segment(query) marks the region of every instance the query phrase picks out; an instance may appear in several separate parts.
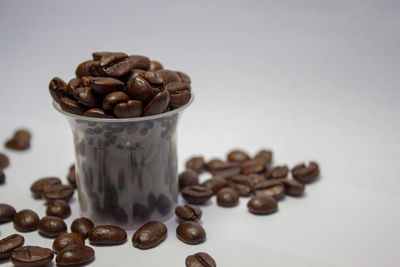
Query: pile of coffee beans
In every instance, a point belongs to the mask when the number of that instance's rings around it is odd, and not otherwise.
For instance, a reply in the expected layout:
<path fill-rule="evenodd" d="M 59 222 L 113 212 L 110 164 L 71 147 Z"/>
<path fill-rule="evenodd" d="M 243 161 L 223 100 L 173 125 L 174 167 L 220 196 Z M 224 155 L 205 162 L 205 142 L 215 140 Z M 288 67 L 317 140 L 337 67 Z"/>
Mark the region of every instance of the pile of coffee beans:
<path fill-rule="evenodd" d="M 49 90 L 52 97 L 64 111 L 77 115 L 101 118 L 130 118 L 155 115 L 178 108 L 188 103 L 191 98 L 191 79 L 183 72 L 164 69 L 161 63 L 157 61 L 152 61 L 147 57 L 139 55 L 130 55 L 120 52 L 95 52 L 91 54 L 93 59 L 82 62 L 76 69 L 76 76 L 67 83 L 57 77 L 50 80 Z"/>

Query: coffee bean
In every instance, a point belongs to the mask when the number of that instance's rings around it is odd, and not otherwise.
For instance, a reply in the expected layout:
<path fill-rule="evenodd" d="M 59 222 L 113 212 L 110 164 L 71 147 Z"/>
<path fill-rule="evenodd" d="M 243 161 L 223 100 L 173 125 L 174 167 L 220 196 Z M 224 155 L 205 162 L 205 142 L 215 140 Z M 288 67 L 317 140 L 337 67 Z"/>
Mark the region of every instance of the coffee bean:
<path fill-rule="evenodd" d="M 241 196 L 245 197 L 250 195 L 253 189 L 253 185 L 251 179 L 248 177 L 244 175 L 234 175 L 230 180 L 230 186 Z"/>
<path fill-rule="evenodd" d="M 226 178 L 231 177 L 240 173 L 241 173 L 241 168 L 240 163 L 234 162 L 223 162 L 214 167 L 212 171 L 211 169 L 211 174 L 214 176 L 221 176 Z"/>
<path fill-rule="evenodd" d="M 100 62 L 100 66 L 106 66 L 113 63 L 116 63 L 128 57 L 128 55 L 124 53 L 120 52 L 93 52 L 92 55 L 94 60 L 99 60 Z"/>
<path fill-rule="evenodd" d="M 160 70 L 155 71 L 155 74 L 161 78 L 164 86 L 165 86 L 171 82 L 176 82 L 180 81 L 180 79 L 177 73 L 173 71 L 164 69 Z"/>
<path fill-rule="evenodd" d="M 118 61 L 110 62 L 107 66 L 103 66 L 102 69 L 108 76 L 115 77 L 120 77 L 124 76 L 129 73 L 132 69 L 139 69 L 148 70 L 150 67 L 150 60 L 146 57 L 137 55 L 133 55 Z"/>
<path fill-rule="evenodd" d="M 266 150 L 262 150 L 258 152 L 254 157 L 254 159 L 260 159 L 264 161 L 267 166 L 271 163 L 272 159 L 273 156 L 272 151 Z"/>
<path fill-rule="evenodd" d="M 9 158 L 7 157 L 8 156 L 2 153 L 0 153 L 0 169 L 3 169 L 9 166 Z"/>
<path fill-rule="evenodd" d="M 211 190 L 212 190 L 213 194 L 215 194 L 221 189 L 227 186 L 228 186 L 228 182 L 225 177 L 215 176 L 203 182 L 201 185 Z"/>
<path fill-rule="evenodd" d="M 67 88 L 67 84 L 61 79 L 57 77 L 56 77 L 52 79 L 49 84 L 49 91 L 53 99 L 58 103 L 59 103 L 59 99 L 62 97 L 66 97 L 68 94 Z"/>
<path fill-rule="evenodd" d="M 68 97 L 61 97 L 59 103 L 61 108 L 65 111 L 69 113 L 77 115 L 81 115 L 85 112 L 85 108 L 75 100 L 72 99 Z"/>
<path fill-rule="evenodd" d="M 15 214 L 16 214 L 16 209 L 11 206 L 7 204 L 1 203 L 0 204 L 0 223 L 4 223 L 7 222 L 12 221 Z"/>
<path fill-rule="evenodd" d="M 155 71 L 163 69 L 163 65 L 160 62 L 156 61 L 150 61 L 150 66 L 149 71 Z"/>
<path fill-rule="evenodd" d="M 305 188 L 304 184 L 298 182 L 293 180 L 285 179 L 281 179 L 285 188 L 285 194 L 292 196 L 301 196 L 304 192 Z"/>
<path fill-rule="evenodd" d="M 75 90 L 81 86 L 81 79 L 79 78 L 73 78 L 68 82 L 67 86 L 67 90 L 68 94 L 72 96 L 74 95 Z M 64 96 L 67 97 L 68 95 Z M 86 78 L 85 81 L 87 80 Z"/>
<path fill-rule="evenodd" d="M 109 77 L 91 77 L 88 83 L 88 85 L 93 91 L 95 93 L 98 95 L 103 96 L 107 95 L 112 92 L 117 91 L 119 91 L 123 89 L 125 85 L 123 82 L 117 79 Z"/>
<path fill-rule="evenodd" d="M 48 201 L 52 200 L 61 199 L 67 201 L 71 198 L 74 192 L 74 188 L 72 186 L 68 185 L 57 184 L 55 185 L 50 185 L 43 188 L 42 196 Z"/>
<path fill-rule="evenodd" d="M 265 174 L 265 178 L 268 179 L 273 179 L 286 178 L 288 174 L 289 170 L 287 166 L 277 166 L 272 169 L 267 171 Z"/>
<path fill-rule="evenodd" d="M 71 227 L 71 232 L 76 233 L 80 235 L 84 238 L 86 238 L 88 233 L 90 229 L 94 228 L 94 225 L 92 221 L 87 218 L 82 217 L 77 219 L 76 219 L 72 222 Z"/>
<path fill-rule="evenodd" d="M 70 206 L 69 206 L 68 202 L 67 202 L 63 200 L 52 200 L 48 205 L 46 211 L 46 215 L 51 216 L 55 216 L 64 219 L 70 216 L 71 212 Z"/>
<path fill-rule="evenodd" d="M 251 180 L 253 185 L 254 185 L 262 181 L 265 181 L 265 177 L 263 175 L 257 174 L 248 174 L 247 177 Z"/>
<path fill-rule="evenodd" d="M 5 183 L 6 177 L 4 171 L 3 173 L 3 169 L 0 169 L 0 184 L 1 184 Z"/>
<path fill-rule="evenodd" d="M 250 199 L 248 203 L 247 204 L 249 211 L 255 214 L 268 214 L 273 213 L 277 211 L 278 207 L 277 201 L 272 197 L 264 195 L 260 196 L 256 196 Z"/>
<path fill-rule="evenodd" d="M 57 265 L 62 266 L 76 266 L 88 263 L 95 259 L 95 251 L 90 247 L 83 245 L 75 245 L 73 246 L 69 246 L 58 252 L 56 259 L 56 261 Z"/>
<path fill-rule="evenodd" d="M 181 189 L 187 186 L 196 185 L 200 182 L 199 181 L 198 174 L 194 171 L 192 169 L 188 169 L 181 173 L 178 178 L 179 184 L 179 189 Z"/>
<path fill-rule="evenodd" d="M 127 84 L 127 92 L 132 99 L 140 100 L 141 101 L 145 103 L 147 103 L 151 101 L 159 91 L 158 90 L 157 88 L 153 88 L 151 84 L 144 78 L 140 76 L 136 76 L 136 77 L 129 80 Z"/>
<path fill-rule="evenodd" d="M 31 133 L 27 130 L 17 130 L 14 134 L 14 136 L 6 142 L 5 146 L 10 149 L 17 150 L 25 150 L 29 148 L 30 146 Z"/>
<path fill-rule="evenodd" d="M 292 169 L 292 172 L 293 178 L 302 183 L 309 183 L 313 182 L 318 178 L 319 174 L 319 167 L 317 163 L 315 162 L 310 162 L 308 167 L 303 163 L 296 166 Z"/>
<path fill-rule="evenodd" d="M 167 229 L 165 225 L 161 222 L 157 221 L 152 221 L 145 224 L 138 229 L 133 236 L 132 239 L 133 246 L 142 249 L 147 249 L 152 248 L 160 244 L 167 236 Z"/>
<path fill-rule="evenodd" d="M 265 161 L 261 159 L 253 159 L 245 161 L 244 161 L 241 166 L 242 166 L 242 173 L 246 175 L 249 174 L 258 173 L 264 171 L 266 166 Z"/>
<path fill-rule="evenodd" d="M 61 180 L 59 178 L 55 177 L 47 177 L 36 180 L 31 186 L 30 189 L 32 193 L 35 198 L 41 198 L 42 196 L 43 190 L 45 187 L 54 185 L 61 184 Z"/>
<path fill-rule="evenodd" d="M 170 103 L 169 103 L 172 108 L 178 108 L 188 103 L 191 97 L 191 91 L 190 84 L 183 82 L 171 82 L 166 85 L 165 89 L 169 92 L 170 96 Z"/>
<path fill-rule="evenodd" d="M 186 267 L 216 267 L 216 263 L 214 259 L 208 254 L 204 252 L 200 252 L 193 255 L 188 256 L 185 261 Z"/>
<path fill-rule="evenodd" d="M 16 266 L 30 266 L 28 267 L 44 266 L 51 262 L 55 254 L 50 249 L 37 246 L 25 246 L 18 248 L 14 249 L 10 257 L 12 262 Z"/>
<path fill-rule="evenodd" d="M 285 193 L 285 188 L 281 180 L 279 179 L 275 179 L 277 180 L 268 180 L 262 181 L 254 185 L 253 189 L 254 193 L 256 196 L 260 196 L 264 195 L 272 197 L 278 200 L 284 197 Z"/>
<path fill-rule="evenodd" d="M 68 174 L 67 179 L 70 185 L 74 187 L 76 190 L 77 186 L 76 181 L 76 177 L 75 164 L 72 164 L 69 169 L 69 173 Z"/>
<path fill-rule="evenodd" d="M 12 235 L 6 237 L 0 240 L 0 260 L 3 260 L 9 258 L 13 250 L 19 247 L 23 246 L 24 242 L 24 237 L 20 235 L 16 234 L 12 234 Z"/>
<path fill-rule="evenodd" d="M 202 170 L 204 166 L 205 162 L 203 157 L 201 156 L 191 157 L 188 161 L 186 161 L 185 165 L 187 169 L 191 169 L 198 173 L 200 173 Z"/>
<path fill-rule="evenodd" d="M 234 150 L 230 152 L 229 152 L 227 156 L 227 160 L 230 162 L 243 162 L 250 159 L 249 155 L 245 152 L 240 150 Z"/>
<path fill-rule="evenodd" d="M 238 205 L 239 201 L 239 194 L 234 190 L 230 188 L 224 188 L 220 190 L 219 190 L 217 194 L 217 203 L 219 206 L 228 207 L 232 207 Z"/>
<path fill-rule="evenodd" d="M 141 101 L 137 100 L 129 100 L 128 102 L 124 103 L 119 103 L 114 107 L 113 111 L 114 115 L 118 118 L 132 118 L 139 117 L 142 115 L 143 109 L 143 104 Z"/>
<path fill-rule="evenodd" d="M 186 74 L 182 72 L 178 71 L 176 71 L 177 74 L 182 82 L 185 82 L 190 84 L 191 82 L 191 81 L 190 77 Z"/>
<path fill-rule="evenodd" d="M 51 238 L 56 237 L 63 233 L 67 232 L 67 226 L 63 220 L 61 218 L 53 216 L 45 216 L 38 222 L 37 227 L 40 233 L 45 236 Z"/>
<path fill-rule="evenodd" d="M 197 244 L 202 243 L 206 240 L 206 233 L 204 229 L 201 225 L 196 222 L 190 221 L 185 221 L 181 223 L 180 223 L 176 229 L 176 234 L 178 238 L 179 239 L 185 243 L 193 245 Z"/>
<path fill-rule="evenodd" d="M 102 226 L 97 226 L 88 231 L 88 237 L 91 244 L 102 245 L 118 245 L 126 242 L 127 236 L 126 231 L 121 228 L 117 226 L 109 225 L 100 225 Z"/>
<path fill-rule="evenodd" d="M 136 222 L 143 222 L 147 221 L 151 214 L 152 210 L 151 208 L 144 205 L 140 203 L 134 203 L 132 206 L 132 210 L 133 220 Z"/>
<path fill-rule="evenodd" d="M 147 71 L 149 72 L 145 72 L 144 75 L 138 75 L 144 77 L 146 81 L 147 81 L 152 85 L 155 87 L 160 88 L 161 88 L 163 84 L 163 80 L 161 76 L 155 72 L 153 72 Z"/>
<path fill-rule="evenodd" d="M 168 106 L 168 104 L 170 100 L 170 96 L 168 92 L 169 91 L 164 90 L 155 95 L 152 99 L 145 107 L 143 112 L 143 116 L 149 116 L 159 114 L 165 111 Z"/>
<path fill-rule="evenodd" d="M 160 214 L 165 216 L 165 215 L 169 214 L 172 208 L 172 203 L 171 201 L 166 195 L 162 194 L 157 198 L 157 205 L 156 203 L 159 213 L 160 211 Z"/>
<path fill-rule="evenodd" d="M 215 170 L 220 166 L 224 164 L 224 161 L 223 161 L 219 159 L 213 159 L 204 164 L 205 169 L 209 172 L 211 172 Z"/>
<path fill-rule="evenodd" d="M 86 110 L 82 115 L 82 116 L 96 118 L 106 118 L 107 116 L 107 115 L 103 109 L 99 108 L 93 108 Z"/>
<path fill-rule="evenodd" d="M 70 246 L 77 245 L 84 245 L 85 243 L 84 238 L 80 235 L 76 233 L 66 233 L 59 235 L 53 242 L 52 247 L 54 251 L 58 252 Z"/>
<path fill-rule="evenodd" d="M 94 60 L 88 60 L 79 64 L 75 72 L 76 76 L 79 78 L 83 77 L 84 76 L 89 76 L 93 75 L 89 72 L 90 66 L 96 63 Z M 97 64 L 99 65 L 98 61 Z"/>
<path fill-rule="evenodd" d="M 209 189 L 199 185 L 190 185 L 192 186 L 187 186 L 182 189 L 181 192 L 182 196 L 188 203 L 193 204 L 203 204 L 209 200 L 213 194 L 213 192 Z"/>
<path fill-rule="evenodd" d="M 125 93 L 121 91 L 115 91 L 105 96 L 103 102 L 103 109 L 106 110 L 111 110 L 115 108 L 113 107 L 119 103 L 122 103 L 126 102 L 130 100 L 129 96 Z"/>
<path fill-rule="evenodd" d="M 92 89 L 90 87 L 86 87 L 80 86 L 71 92 L 71 95 L 81 104 L 87 107 L 92 108 L 98 107 L 101 103 L 101 99 L 97 95 L 93 93 Z"/>
<path fill-rule="evenodd" d="M 182 206 L 177 206 L 175 210 L 175 213 L 178 218 L 185 221 L 199 221 L 202 215 L 202 211 L 199 207 L 189 204 L 186 205 Z"/>
<path fill-rule="evenodd" d="M 37 225 L 39 221 L 39 218 L 37 214 L 33 211 L 28 209 L 24 209 L 16 213 L 13 218 L 14 228 L 20 232 L 26 232 L 33 231 L 37 229 Z"/>

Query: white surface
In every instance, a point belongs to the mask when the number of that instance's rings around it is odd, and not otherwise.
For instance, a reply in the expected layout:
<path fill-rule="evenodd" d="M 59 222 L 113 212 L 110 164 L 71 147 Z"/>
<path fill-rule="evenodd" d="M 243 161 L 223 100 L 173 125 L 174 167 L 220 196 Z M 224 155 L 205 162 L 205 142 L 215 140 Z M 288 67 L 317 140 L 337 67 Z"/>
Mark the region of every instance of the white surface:
<path fill-rule="evenodd" d="M 0 187 L 0 202 L 10 203 L 18 209 L 31 208 L 43 216 L 45 209 L 43 202 L 33 200 L 29 194 L 29 186 L 35 179 L 48 175 L 66 176 L 68 166 L 73 159 L 72 138 L 66 121 L 52 109 L 47 87 L 51 78 L 57 75 L 67 80 L 72 77 L 76 64 L 90 57 L 91 51 L 110 50 L 146 55 L 161 61 L 167 68 L 183 70 L 191 76 L 196 97 L 195 103 L 185 111 L 178 128 L 180 164 L 191 154 L 204 154 L 208 159 L 214 156 L 223 157 L 231 147 L 242 147 L 252 154 L 264 146 L 275 150 L 275 162 L 293 164 L 315 158 L 320 164 L 323 173 L 320 181 L 308 187 L 306 196 L 301 199 L 288 198 L 279 204 L 279 212 L 271 216 L 260 217 L 249 214 L 245 206 L 248 199 L 242 199 L 239 207 L 228 209 L 213 205 L 205 207 L 203 223 L 209 237 L 203 245 L 191 246 L 182 243 L 175 236 L 176 220 L 172 219 L 167 222 L 169 234 L 167 240 L 155 249 L 142 251 L 132 247 L 130 240 L 122 246 L 96 248 L 96 260 L 89 266 L 183 266 L 186 255 L 201 251 L 209 252 L 220 266 L 397 266 L 400 249 L 399 178 L 398 164 L 400 153 L 399 135 L 400 25 L 398 1 L 257 1 L 242 3 L 235 1 L 168 1 L 162 2 L 138 1 L 114 2 L 98 1 L 1 1 L 0 6 L 0 79 L 1 83 L 0 98 L 0 141 L 4 142 L 18 126 L 28 126 L 34 134 L 32 150 L 24 154 L 0 149 L 10 156 L 12 165 L 6 170 L 7 184 Z M 51 241 L 34 233 L 24 234 L 27 243 L 51 247 Z M 16 232 L 11 224 L 1 224 L 0 237 Z M 76 200 L 72 205 L 73 215 L 65 221 L 69 224 L 79 214 Z"/>

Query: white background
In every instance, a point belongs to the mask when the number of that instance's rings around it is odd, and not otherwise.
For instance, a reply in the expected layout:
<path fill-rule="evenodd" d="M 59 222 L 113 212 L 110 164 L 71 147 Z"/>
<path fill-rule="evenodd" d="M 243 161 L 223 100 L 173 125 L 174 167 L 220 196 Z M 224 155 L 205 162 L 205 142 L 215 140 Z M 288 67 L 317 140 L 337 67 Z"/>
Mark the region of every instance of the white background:
<path fill-rule="evenodd" d="M 306 188 L 306 195 L 300 199 L 287 198 L 279 204 L 279 212 L 270 216 L 254 216 L 246 210 L 247 199 L 241 198 L 239 207 L 227 209 L 216 206 L 214 198 L 211 205 L 203 208 L 203 225 L 208 235 L 206 243 L 195 246 L 185 245 L 174 236 L 177 223 L 174 217 L 166 222 L 169 232 L 167 240 L 154 249 L 143 251 L 133 248 L 130 239 L 122 246 L 96 248 L 96 260 L 89 266 L 183 266 L 186 255 L 205 250 L 222 266 L 397 266 L 400 249 L 400 177 L 398 168 L 400 156 L 399 132 L 400 32 L 399 1 L 176 1 L 9 1 L 0 2 L 0 142 L 4 142 L 18 126 L 28 127 L 33 133 L 32 148 L 27 152 L 15 152 L 0 148 L 11 158 L 11 166 L 5 170 L 8 184 L 0 186 L 0 202 L 12 204 L 16 209 L 31 208 L 44 217 L 45 207 L 43 201 L 33 201 L 28 188 L 33 181 L 44 176 L 55 175 L 64 178 L 73 159 L 72 136 L 65 119 L 52 108 L 47 86 L 53 75 L 70 80 L 78 63 L 89 58 L 93 51 L 124 51 L 131 54 L 142 54 L 161 61 L 167 69 L 183 70 L 191 76 L 196 99 L 183 115 L 178 130 L 180 171 L 185 160 L 192 154 L 203 154 L 206 158 L 223 157 L 233 147 L 242 148 L 253 154 L 262 148 L 273 148 L 275 164 L 286 163 L 292 166 L 299 162 L 314 159 L 320 163 L 322 173 L 320 181 Z M 36 231 L 25 235 L 26 243 L 50 247 L 53 240 L 41 238 Z M 0 238 L 15 232 L 12 223 L 0 225 Z M 68 226 L 79 213 L 79 207 L 75 199 L 72 204 L 73 215 L 66 220 Z"/>

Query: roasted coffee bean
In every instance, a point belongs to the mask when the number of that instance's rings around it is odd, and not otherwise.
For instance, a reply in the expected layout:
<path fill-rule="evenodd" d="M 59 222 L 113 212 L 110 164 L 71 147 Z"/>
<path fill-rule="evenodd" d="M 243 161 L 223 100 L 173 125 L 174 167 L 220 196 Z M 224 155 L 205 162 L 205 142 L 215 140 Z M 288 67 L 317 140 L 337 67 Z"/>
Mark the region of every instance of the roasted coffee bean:
<path fill-rule="evenodd" d="M 248 177 L 244 175 L 234 175 L 230 180 L 230 185 L 232 188 L 234 190 L 241 196 L 245 197 L 250 195 L 253 189 L 253 185 L 251 179 Z"/>
<path fill-rule="evenodd" d="M 129 96 L 125 93 L 121 91 L 115 91 L 105 96 L 103 102 L 103 109 L 106 110 L 111 110 L 115 108 L 113 107 L 119 103 L 124 103 L 130 100 Z"/>
<path fill-rule="evenodd" d="M 204 166 L 205 162 L 203 157 L 201 156 L 191 157 L 188 161 L 186 161 L 185 165 L 187 169 L 191 169 L 198 173 L 200 173 L 202 170 Z"/>
<path fill-rule="evenodd" d="M 147 221 L 151 214 L 152 210 L 151 208 L 144 205 L 140 203 L 134 203 L 132 206 L 132 212 L 133 218 L 135 222 L 143 222 Z"/>
<path fill-rule="evenodd" d="M 36 246 L 25 246 L 18 248 L 14 249 L 10 256 L 12 263 L 16 266 L 24 266 L 31 267 L 44 266 L 51 262 L 54 256 L 53 251 L 47 248 Z"/>
<path fill-rule="evenodd" d="M 20 235 L 16 234 L 12 234 L 12 235 L 6 237 L 0 240 L 0 260 L 3 260 L 9 258 L 13 250 L 19 247 L 23 246 L 24 242 L 24 237 Z"/>
<path fill-rule="evenodd" d="M 254 157 L 254 159 L 260 159 L 264 161 L 266 165 L 269 165 L 271 163 L 272 159 L 273 156 L 272 151 L 266 150 L 262 150 L 258 152 Z"/>
<path fill-rule="evenodd" d="M 178 71 L 176 71 L 177 74 L 182 82 L 185 82 L 190 84 L 191 82 L 191 81 L 190 77 L 186 74 L 182 72 Z"/>
<path fill-rule="evenodd" d="M 24 209 L 16 213 L 13 218 L 14 228 L 20 232 L 26 232 L 33 231 L 37 229 L 37 225 L 39 221 L 39 218 L 37 214 L 33 211 L 28 209 Z"/>
<path fill-rule="evenodd" d="M 305 187 L 305 185 L 294 180 L 285 179 L 281 179 L 282 182 L 285 188 L 285 193 L 286 195 L 295 196 L 300 196 L 304 193 Z"/>
<path fill-rule="evenodd" d="M 146 57 L 137 55 L 133 55 L 126 58 L 122 60 L 117 60 L 117 62 L 110 62 L 107 66 L 103 66 L 102 69 L 103 72 L 112 77 L 121 77 L 127 75 L 133 69 L 139 69 L 148 70 L 150 67 L 150 60 Z"/>
<path fill-rule="evenodd" d="M 161 78 L 163 82 L 164 87 L 165 86 L 171 82 L 176 82 L 180 81 L 180 79 L 177 73 L 173 71 L 164 69 L 156 71 L 155 70 L 155 74 Z"/>
<path fill-rule="evenodd" d="M 275 179 L 277 180 L 267 180 L 260 182 L 255 185 L 254 184 L 253 190 L 255 195 L 258 196 L 266 195 L 274 198 L 278 200 L 284 197 L 285 193 L 285 188 L 281 180 L 279 179 Z"/>
<path fill-rule="evenodd" d="M 95 251 L 90 247 L 83 245 L 75 245 L 73 246 L 69 246 L 58 252 L 56 259 L 56 261 L 57 265 L 62 266 L 76 266 L 88 263 L 90 262 L 94 259 L 95 255 Z"/>
<path fill-rule="evenodd" d="M 168 106 L 170 100 L 170 96 L 168 92 L 169 91 L 164 90 L 155 95 L 152 99 L 145 107 L 143 112 L 143 116 L 149 116 L 159 114 L 165 111 Z"/>
<path fill-rule="evenodd" d="M 292 169 L 292 174 L 293 178 L 302 183 L 310 183 L 314 181 L 318 178 L 319 174 L 319 167 L 317 163 L 315 162 L 310 162 L 309 166 L 308 167 L 303 163 L 296 166 Z"/>
<path fill-rule="evenodd" d="M 25 150 L 29 148 L 30 146 L 31 133 L 27 130 L 17 130 L 14 134 L 14 136 L 5 143 L 7 144 L 5 144 L 7 148 L 15 150 Z"/>
<path fill-rule="evenodd" d="M 245 152 L 240 150 L 234 150 L 230 152 L 229 152 L 227 156 L 227 160 L 230 162 L 243 162 L 250 159 L 249 155 Z"/>
<path fill-rule="evenodd" d="M 76 233 L 66 233 L 59 235 L 53 242 L 52 247 L 54 251 L 58 252 L 67 247 L 75 245 L 84 245 L 85 243 L 84 238 L 80 235 Z"/>
<path fill-rule="evenodd" d="M 86 117 L 99 118 L 106 118 L 107 116 L 107 115 L 103 109 L 99 108 L 91 108 L 83 113 L 82 115 Z"/>
<path fill-rule="evenodd" d="M 273 179 L 286 178 L 288 174 L 289 170 L 287 166 L 285 165 L 283 166 L 277 166 L 270 170 L 268 170 L 265 174 L 266 179 Z"/>
<path fill-rule="evenodd" d="M 149 83 L 155 87 L 159 87 L 161 88 L 163 84 L 163 80 L 162 77 L 155 72 L 153 72 L 147 71 L 149 72 L 146 72 L 142 75 L 138 75 L 144 77 L 146 81 L 150 82 Z"/>
<path fill-rule="evenodd" d="M 45 216 L 38 222 L 37 227 L 40 233 L 45 236 L 51 238 L 56 237 L 63 233 L 67 232 L 67 226 L 63 220 L 61 218 L 53 216 Z"/>
<path fill-rule="evenodd" d="M 91 244 L 102 245 L 118 245 L 126 242 L 127 237 L 127 233 L 121 228 L 117 226 L 109 225 L 100 225 L 102 226 L 97 226 L 88 231 L 88 237 Z"/>
<path fill-rule="evenodd" d="M 114 115 L 118 118 L 130 118 L 139 117 L 142 115 L 143 109 L 143 104 L 141 101 L 137 100 L 130 100 L 125 103 L 119 103 L 114 107 L 113 111 Z"/>
<path fill-rule="evenodd" d="M 0 154 L 0 169 L 3 169 L 9 166 L 9 159 L 5 154 L 1 153 Z"/>
<path fill-rule="evenodd" d="M 46 211 L 46 215 L 51 216 L 55 216 L 64 219 L 70 216 L 71 212 L 70 206 L 69 206 L 68 202 L 67 202 L 63 200 L 52 200 L 48 205 Z"/>
<path fill-rule="evenodd" d="M 68 94 L 73 96 L 75 91 L 77 91 L 75 90 L 81 86 L 81 79 L 77 78 L 73 78 L 68 82 L 67 89 Z M 86 78 L 85 81 L 87 80 Z M 67 94 L 66 96 L 68 96 Z"/>
<path fill-rule="evenodd" d="M 204 252 L 200 252 L 193 255 L 188 256 L 185 261 L 186 267 L 216 267 L 216 263 L 214 259 L 208 254 Z"/>
<path fill-rule="evenodd" d="M 166 195 L 162 194 L 157 198 L 157 205 L 156 203 L 159 213 L 160 211 L 160 214 L 165 216 L 166 215 L 171 212 L 172 207 L 172 203 L 171 201 Z"/>
<path fill-rule="evenodd" d="M 189 204 L 186 205 L 182 206 L 177 206 L 175 210 L 175 213 L 178 218 L 185 221 L 199 221 L 202 215 L 202 211 L 199 207 Z"/>
<path fill-rule="evenodd" d="M 161 243 L 167 236 L 167 229 L 165 225 L 161 222 L 157 221 L 152 221 L 145 224 L 138 229 L 133 236 L 132 239 L 133 246 L 142 249 L 147 249 L 155 247 Z"/>
<path fill-rule="evenodd" d="M 193 204 L 203 204 L 209 200 L 213 194 L 213 192 L 209 189 L 205 187 L 198 185 L 190 185 L 192 186 L 187 186 L 182 189 L 181 192 L 182 196 L 188 203 Z"/>
<path fill-rule="evenodd" d="M 31 186 L 30 189 L 32 193 L 35 198 L 41 198 L 42 196 L 43 190 L 45 187 L 54 185 L 61 184 L 62 183 L 60 179 L 56 177 L 47 177 L 36 180 Z"/>
<path fill-rule="evenodd" d="M 228 207 L 232 207 L 238 205 L 239 201 L 239 194 L 234 190 L 230 188 L 223 188 L 217 192 L 217 203 L 219 206 Z"/>
<path fill-rule="evenodd" d="M 181 223 L 180 223 L 176 229 L 176 234 L 178 238 L 179 239 L 185 243 L 193 245 L 197 244 L 202 243 L 206 240 L 206 233 L 204 229 L 201 225 L 196 222 L 190 221 L 185 221 Z"/>
<path fill-rule="evenodd" d="M 71 227 L 71 232 L 76 233 L 80 235 L 84 238 L 86 238 L 88 233 L 90 229 L 94 228 L 94 225 L 92 221 L 87 218 L 82 217 L 77 219 L 76 219 L 72 222 Z"/>
<path fill-rule="evenodd" d="M 67 185 L 57 184 L 55 185 L 50 185 L 43 188 L 42 196 L 48 201 L 52 200 L 61 199 L 67 201 L 71 198 L 74 192 L 74 188 L 70 185 Z"/>
<path fill-rule="evenodd" d="M 220 166 L 224 164 L 224 161 L 223 161 L 219 159 L 213 159 L 204 164 L 205 169 L 209 172 L 211 172 L 215 170 Z"/>
<path fill-rule="evenodd" d="M 52 97 L 58 104 L 61 97 L 66 97 L 68 94 L 67 88 L 67 84 L 61 79 L 57 77 L 56 77 L 52 79 L 49 84 L 49 90 Z"/>
<path fill-rule="evenodd" d="M 248 160 L 242 163 L 242 173 L 246 175 L 249 174 L 258 173 L 264 171 L 266 166 L 264 160 L 258 159 L 250 159 L 252 160 Z"/>
<path fill-rule="evenodd" d="M 78 103 L 79 102 L 68 97 L 63 97 L 61 98 L 60 99 L 60 103 L 59 101 L 60 106 L 64 111 L 77 115 L 81 115 L 84 113 L 85 109 L 83 106 Z"/>
<path fill-rule="evenodd" d="M 4 171 L 3 173 L 3 169 L 0 169 L 0 184 L 6 183 L 5 182 L 6 177 Z"/>
<path fill-rule="evenodd" d="M 194 171 L 192 169 L 188 169 L 181 173 L 178 178 L 179 184 L 179 188 L 180 190 L 186 186 L 197 185 L 199 182 L 198 174 Z"/>
<path fill-rule="evenodd" d="M 159 91 L 158 90 L 157 88 L 153 88 L 151 84 L 144 78 L 140 76 L 136 76 L 135 78 L 132 78 L 128 81 L 127 86 L 127 92 L 129 96 L 133 99 L 139 100 L 145 103 L 147 103 L 151 101 Z"/>
<path fill-rule="evenodd" d="M 214 176 L 221 176 L 226 178 L 231 177 L 240 173 L 241 173 L 241 168 L 240 163 L 234 162 L 224 162 L 214 167 L 212 171 L 211 169 L 211 174 Z"/>
<path fill-rule="evenodd" d="M 253 185 L 254 185 L 262 181 L 265 181 L 265 177 L 263 175 L 259 174 L 248 174 L 247 177 L 251 180 Z"/>
<path fill-rule="evenodd" d="M 155 71 L 163 69 L 163 65 L 160 62 L 156 61 L 150 61 L 150 66 L 149 71 Z"/>
<path fill-rule="evenodd" d="M 94 60 L 88 60 L 79 64 L 75 72 L 76 76 L 79 78 L 83 77 L 84 76 L 89 76 L 93 75 L 89 72 L 90 66 L 96 63 Z M 98 61 L 97 64 L 99 65 Z"/>
<path fill-rule="evenodd" d="M 69 169 L 69 174 L 68 172 L 67 180 L 71 186 L 74 186 L 72 187 L 77 188 L 76 179 L 75 164 L 72 164 Z"/>
<path fill-rule="evenodd" d="M 100 66 L 106 66 L 113 63 L 116 63 L 128 57 L 128 55 L 124 53 L 120 52 L 93 52 L 92 55 L 94 60 L 99 60 L 100 62 Z"/>
<path fill-rule="evenodd" d="M 119 91 L 123 89 L 125 85 L 122 81 L 109 77 L 91 77 L 88 83 L 88 86 L 94 90 L 92 91 L 98 95 L 103 96 L 107 95 L 112 92 L 117 91 Z"/>
<path fill-rule="evenodd" d="M 278 207 L 277 201 L 272 197 L 264 195 L 260 196 L 256 196 L 250 199 L 248 203 L 247 204 L 249 211 L 255 214 L 268 214 L 273 213 L 277 211 Z"/>
<path fill-rule="evenodd" d="M 1 203 L 0 204 L 0 223 L 3 223 L 12 221 L 15 214 L 16 214 L 16 209 L 11 206 L 7 204 Z"/>
<path fill-rule="evenodd" d="M 72 96 L 81 104 L 87 107 L 92 108 L 98 107 L 101 103 L 101 98 L 100 98 L 96 95 L 95 95 L 90 87 L 82 87 L 84 86 L 76 88 L 73 92 L 72 90 Z"/>
<path fill-rule="evenodd" d="M 221 189 L 227 186 L 228 186 L 228 182 L 225 177 L 215 176 L 203 182 L 201 185 L 212 190 L 213 194 L 215 194 Z"/>
<path fill-rule="evenodd" d="M 171 82 L 166 85 L 165 89 L 169 92 L 170 96 L 170 103 L 169 103 L 172 108 L 178 108 L 188 103 L 191 97 L 191 91 L 190 84 L 183 82 Z"/>

